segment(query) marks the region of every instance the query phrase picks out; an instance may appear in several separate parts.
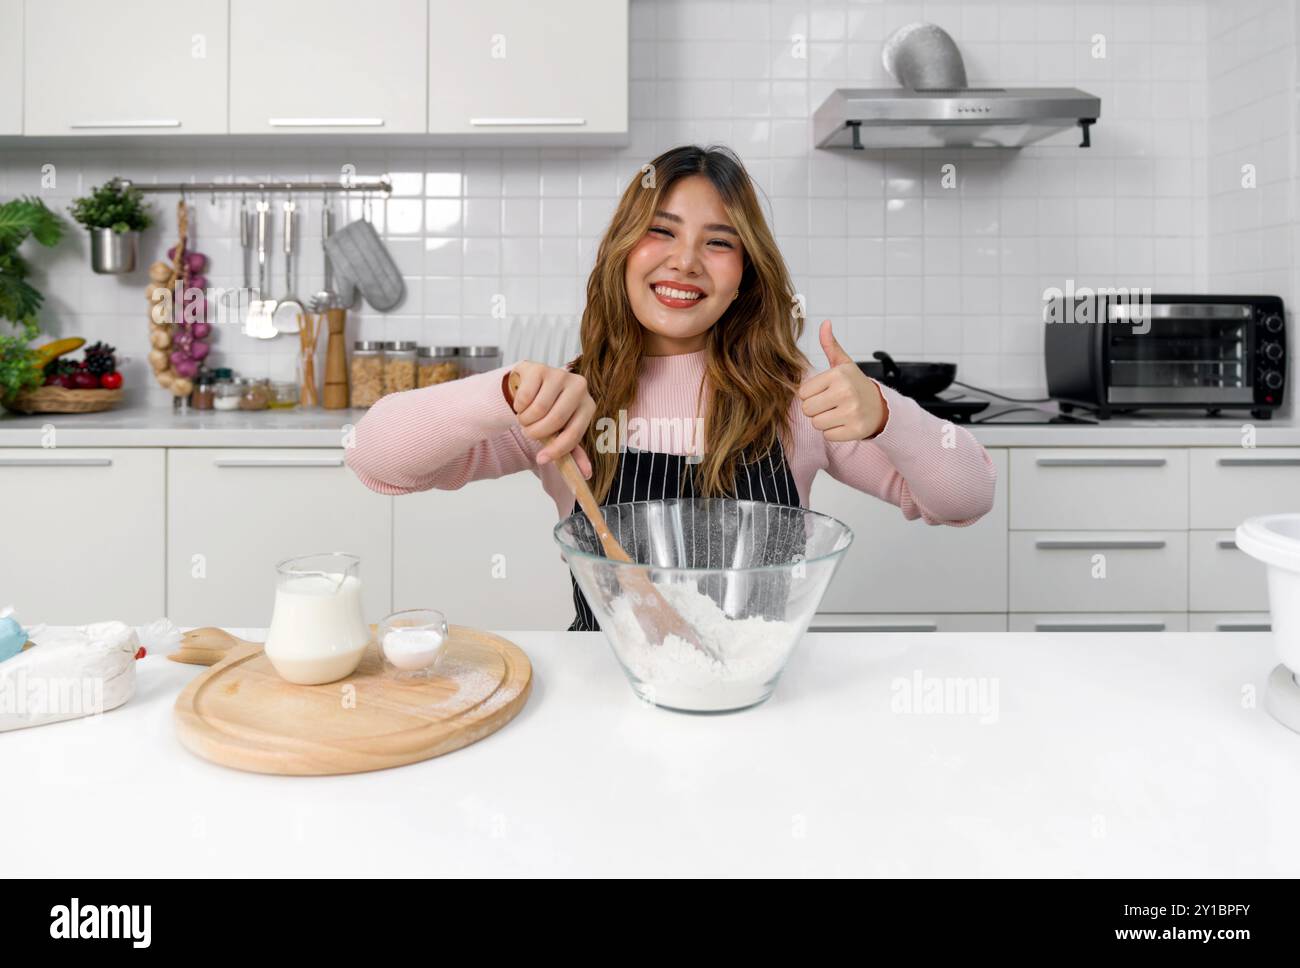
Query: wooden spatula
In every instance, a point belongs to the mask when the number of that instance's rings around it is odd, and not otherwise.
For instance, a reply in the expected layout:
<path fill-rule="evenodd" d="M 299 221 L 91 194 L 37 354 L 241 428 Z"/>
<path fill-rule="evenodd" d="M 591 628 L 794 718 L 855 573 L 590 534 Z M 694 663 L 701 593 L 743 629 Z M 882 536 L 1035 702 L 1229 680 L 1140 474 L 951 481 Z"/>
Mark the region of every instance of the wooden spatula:
<path fill-rule="evenodd" d="M 724 659 L 701 640 L 693 627 L 675 610 L 654 585 L 644 571 L 634 569 L 615 569 L 625 590 L 635 604 L 634 613 L 649 642 L 661 645 L 667 635 L 676 635 L 713 659 L 720 662 Z M 610 531 L 599 505 L 570 452 L 556 459 L 557 467 L 595 530 L 606 556 L 611 559 L 628 563 L 634 562 Z M 503 393 L 508 404 L 514 409 L 514 395 L 520 383 L 520 375 L 511 370 L 502 381 Z M 543 443 L 550 446 L 554 438 L 549 436 Z"/>

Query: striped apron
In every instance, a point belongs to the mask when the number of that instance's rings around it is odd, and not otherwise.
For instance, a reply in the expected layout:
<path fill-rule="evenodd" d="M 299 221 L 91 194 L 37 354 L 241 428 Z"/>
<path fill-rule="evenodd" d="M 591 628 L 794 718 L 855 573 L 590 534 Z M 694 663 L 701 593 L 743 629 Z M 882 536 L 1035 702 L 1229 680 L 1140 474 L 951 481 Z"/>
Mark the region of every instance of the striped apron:
<path fill-rule="evenodd" d="M 693 475 L 687 471 L 686 456 L 627 449 L 620 454 L 612 484 L 601 505 L 678 498 L 690 498 L 695 496 Z M 778 438 L 769 455 L 751 463 L 742 461 L 737 464 L 730 496 L 740 500 L 750 500 L 794 507 L 801 505 L 796 484 Z M 600 631 L 600 626 L 571 572 L 576 616 L 568 631 Z M 581 513 L 581 508 L 575 500 L 571 513 Z"/>

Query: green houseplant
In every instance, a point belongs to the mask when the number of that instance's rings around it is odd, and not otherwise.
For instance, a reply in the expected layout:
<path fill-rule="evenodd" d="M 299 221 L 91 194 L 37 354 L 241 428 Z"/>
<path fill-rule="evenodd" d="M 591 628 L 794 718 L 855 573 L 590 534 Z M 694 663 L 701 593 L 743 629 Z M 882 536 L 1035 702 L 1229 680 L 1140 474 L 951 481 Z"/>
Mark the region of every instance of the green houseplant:
<path fill-rule="evenodd" d="M 36 315 L 43 301 L 43 295 L 27 281 L 30 268 L 19 252 L 20 245 L 30 236 L 43 246 L 52 247 L 62 239 L 64 226 L 60 218 L 38 199 L 25 196 L 0 204 L 0 318 L 16 326 L 22 335 L 0 334 L 0 399 L 9 398 L 24 390 L 39 387 L 43 380 L 39 353 L 27 346 L 38 334 Z"/>
<path fill-rule="evenodd" d="M 152 216 L 140 190 L 117 179 L 113 179 L 91 190 L 91 194 L 75 199 L 69 209 L 75 220 L 88 229 L 91 237 L 92 270 L 101 274 L 124 274 L 134 270 L 137 256 L 139 232 L 149 227 L 152 222 Z"/>

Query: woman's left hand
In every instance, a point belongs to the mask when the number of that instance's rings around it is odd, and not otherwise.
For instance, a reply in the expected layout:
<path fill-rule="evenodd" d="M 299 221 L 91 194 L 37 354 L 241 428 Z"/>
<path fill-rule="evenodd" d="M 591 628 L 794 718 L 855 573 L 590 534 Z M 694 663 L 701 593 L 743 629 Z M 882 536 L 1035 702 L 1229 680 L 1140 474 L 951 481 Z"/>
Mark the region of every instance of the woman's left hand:
<path fill-rule="evenodd" d="M 824 320 L 819 331 L 820 341 L 831 368 L 808 378 L 801 384 L 799 392 L 804 414 L 811 418 L 812 425 L 822 432 L 828 441 L 853 441 L 874 437 L 883 430 L 888 418 L 888 408 L 876 383 L 865 375 L 834 338 L 830 320 Z"/>

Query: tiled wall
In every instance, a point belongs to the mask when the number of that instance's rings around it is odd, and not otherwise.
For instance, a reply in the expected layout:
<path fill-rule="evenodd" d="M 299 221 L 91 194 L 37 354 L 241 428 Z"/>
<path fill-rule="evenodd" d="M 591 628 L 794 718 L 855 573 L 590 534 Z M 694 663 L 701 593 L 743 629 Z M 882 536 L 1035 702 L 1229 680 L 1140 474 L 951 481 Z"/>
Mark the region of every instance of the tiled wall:
<path fill-rule="evenodd" d="M 1272 0 L 1250 0 L 1231 4 L 1209 4 L 1207 29 L 1215 39 L 1213 56 L 1208 57 L 1208 96 L 1209 283 L 1211 290 L 1279 293 L 1289 300 L 1294 280 L 1292 237 L 1294 177 L 1293 151 L 1296 135 L 1296 20 L 1294 4 Z"/>
<path fill-rule="evenodd" d="M 901 357 L 957 360 L 966 381 L 1007 389 L 1042 387 L 1040 304 L 1043 290 L 1066 282 L 1146 285 L 1165 290 L 1204 287 L 1207 271 L 1207 63 L 1220 64 L 1206 37 L 1207 1 L 973 0 L 964 3 L 743 0 L 632 0 L 632 143 L 625 149 L 400 150 L 331 148 L 0 149 L 0 196 L 39 191 L 62 209 L 75 194 L 118 174 L 141 180 L 335 178 L 346 162 L 364 176 L 391 171 L 398 190 L 373 212 L 404 275 L 408 300 L 387 317 L 365 309 L 356 315 L 349 338 L 414 338 L 426 342 L 490 342 L 500 338 L 502 323 L 491 315 L 493 296 L 503 295 L 509 313 L 579 313 L 592 255 L 623 183 L 657 152 L 683 142 L 724 142 L 737 149 L 764 190 L 780 243 L 814 321 L 830 316 L 842 343 L 855 355 L 885 347 Z M 972 85 L 1077 85 L 1103 98 L 1092 149 L 1079 150 L 1074 136 L 1020 151 L 833 153 L 811 149 L 811 113 L 835 86 L 890 84 L 880 64 L 881 43 L 894 29 L 915 19 L 937 22 L 958 39 Z M 146 380 L 144 271 L 127 278 L 93 276 L 81 232 L 54 254 L 38 256 L 50 332 L 108 339 L 135 357 L 133 387 L 164 403 L 167 393 Z M 197 247 L 213 257 L 212 284 L 239 283 L 236 199 L 195 198 Z M 215 356 L 246 373 L 291 377 L 295 339 L 256 342 L 231 331 L 218 334 Z M 308 294 L 320 284 L 319 202 L 302 200 L 305 254 L 298 290 Z M 163 223 L 145 236 L 145 264 L 171 244 L 174 198 L 159 197 Z M 940 188 L 939 169 L 955 162 L 959 187 Z M 41 189 L 43 164 L 55 164 L 56 187 Z M 272 290 L 283 289 L 283 272 L 276 263 Z"/>

